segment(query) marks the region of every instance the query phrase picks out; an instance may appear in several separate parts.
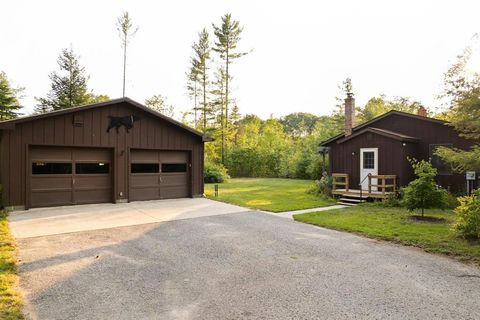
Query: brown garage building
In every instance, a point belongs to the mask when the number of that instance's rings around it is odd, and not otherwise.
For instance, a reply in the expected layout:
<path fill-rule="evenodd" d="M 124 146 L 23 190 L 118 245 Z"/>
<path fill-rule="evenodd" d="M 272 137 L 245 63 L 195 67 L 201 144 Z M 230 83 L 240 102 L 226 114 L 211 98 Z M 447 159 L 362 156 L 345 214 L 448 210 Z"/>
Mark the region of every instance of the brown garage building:
<path fill-rule="evenodd" d="M 12 209 L 109 202 L 120 202 L 202 196 L 204 191 L 203 177 L 204 143 L 213 139 L 201 133 L 128 98 L 114 100 L 1 122 L 0 127 L 0 182 L 3 186 L 2 199 L 3 205 Z"/>

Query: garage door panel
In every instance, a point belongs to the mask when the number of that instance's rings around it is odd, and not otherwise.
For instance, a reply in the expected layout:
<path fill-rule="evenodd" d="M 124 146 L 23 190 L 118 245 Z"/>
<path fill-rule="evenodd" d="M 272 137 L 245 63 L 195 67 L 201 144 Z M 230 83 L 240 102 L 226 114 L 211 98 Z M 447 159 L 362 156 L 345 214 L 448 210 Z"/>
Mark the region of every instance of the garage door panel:
<path fill-rule="evenodd" d="M 86 176 L 82 175 L 82 176 L 77 175 L 75 178 L 75 189 L 89 188 L 93 189 L 104 188 L 111 189 L 111 176 L 109 175 L 103 175 L 99 176 L 91 175 Z"/>
<path fill-rule="evenodd" d="M 162 163 L 173 163 L 177 162 L 184 163 L 188 162 L 188 155 L 186 152 L 168 151 L 163 151 L 160 156 L 161 158 Z"/>
<path fill-rule="evenodd" d="M 55 188 L 72 189 L 72 180 L 71 176 L 64 177 L 54 176 L 42 176 L 40 177 L 32 177 L 30 184 L 32 191 L 39 189 L 50 189 Z"/>
<path fill-rule="evenodd" d="M 135 188 L 149 186 L 154 186 L 158 187 L 159 183 L 159 176 L 157 175 L 132 175 L 131 180 L 132 187 Z"/>
<path fill-rule="evenodd" d="M 161 198 L 164 199 L 183 198 L 188 197 L 188 187 L 185 185 L 181 185 L 179 186 L 170 186 L 167 188 L 162 188 L 161 191 Z"/>
<path fill-rule="evenodd" d="M 131 162 L 158 162 L 159 160 L 159 152 L 154 150 L 133 150 L 131 153 Z"/>
<path fill-rule="evenodd" d="M 131 189 L 130 200 L 135 201 L 149 200 L 153 200 L 160 199 L 160 192 L 158 187 L 143 187 L 139 188 Z"/>
<path fill-rule="evenodd" d="M 60 191 L 57 189 L 53 190 L 47 191 L 31 191 L 31 202 L 33 207 L 44 207 L 64 205 L 72 205 L 72 194 L 71 189 Z"/>
<path fill-rule="evenodd" d="M 188 152 L 182 151 L 142 150 L 133 149 L 130 155 L 130 189 L 129 198 L 131 201 L 142 200 L 149 200 L 175 198 L 190 197 L 190 176 L 188 168 L 189 156 Z M 157 165 L 150 165 L 144 165 L 148 163 Z M 166 170 L 169 173 L 161 173 Z"/>
<path fill-rule="evenodd" d="M 71 149 L 66 148 L 44 147 L 31 147 L 30 152 L 29 151 L 31 160 L 52 161 L 70 161 L 72 158 L 72 154 Z"/>
<path fill-rule="evenodd" d="M 111 149 L 84 148 L 46 147 L 34 146 L 29 149 L 31 166 L 30 179 L 30 207 L 39 207 L 77 204 L 111 202 L 112 196 L 113 182 L 111 172 Z"/>
<path fill-rule="evenodd" d="M 77 204 L 98 203 L 107 202 L 111 201 L 111 188 L 92 188 L 90 189 L 81 190 L 75 189 L 75 201 Z"/>
<path fill-rule="evenodd" d="M 181 174 L 163 174 L 161 175 L 162 185 L 166 187 L 182 185 L 187 185 L 188 183 L 188 178 L 187 174 L 183 173 Z"/>
<path fill-rule="evenodd" d="M 80 148 L 78 149 L 74 149 L 73 152 L 72 156 L 77 162 L 80 161 L 98 161 L 109 162 L 111 158 L 111 154 L 110 150 L 100 149 L 84 148 Z"/>

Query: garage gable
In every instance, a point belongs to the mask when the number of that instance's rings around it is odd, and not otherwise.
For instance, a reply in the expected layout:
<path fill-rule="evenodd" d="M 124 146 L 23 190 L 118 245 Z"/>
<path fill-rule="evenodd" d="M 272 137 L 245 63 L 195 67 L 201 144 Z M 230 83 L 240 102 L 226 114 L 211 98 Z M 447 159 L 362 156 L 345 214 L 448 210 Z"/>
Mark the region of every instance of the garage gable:
<path fill-rule="evenodd" d="M 15 125 L 30 121 L 38 120 L 50 117 L 53 117 L 70 113 L 77 113 L 81 111 L 85 111 L 114 105 L 126 104 L 143 111 L 152 117 L 168 123 L 194 135 L 202 137 L 203 141 L 211 141 L 214 139 L 182 123 L 160 113 L 150 108 L 127 97 L 81 106 L 64 109 L 20 118 L 0 122 L 0 130 L 6 130 L 13 129 Z M 119 116 L 111 121 L 112 125 L 118 124 L 122 126 L 132 124 L 137 120 L 129 115 L 125 115 L 123 116 Z M 80 116 L 76 119 L 74 119 L 74 124 L 80 125 L 83 121 Z"/>

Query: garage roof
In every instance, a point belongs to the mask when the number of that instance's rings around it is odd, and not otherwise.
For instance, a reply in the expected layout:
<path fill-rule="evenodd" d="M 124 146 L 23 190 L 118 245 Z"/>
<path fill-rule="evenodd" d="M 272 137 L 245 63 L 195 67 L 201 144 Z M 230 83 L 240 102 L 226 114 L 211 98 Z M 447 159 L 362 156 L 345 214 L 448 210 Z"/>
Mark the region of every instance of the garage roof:
<path fill-rule="evenodd" d="M 156 117 L 166 121 L 195 135 L 202 137 L 202 141 L 213 141 L 213 138 L 186 125 L 162 114 L 150 108 L 127 97 L 102 102 L 69 108 L 36 115 L 28 116 L 0 122 L 0 130 L 10 129 L 14 129 L 15 125 L 18 124 L 39 119 L 80 111 L 107 106 L 124 102 L 140 109 Z"/>

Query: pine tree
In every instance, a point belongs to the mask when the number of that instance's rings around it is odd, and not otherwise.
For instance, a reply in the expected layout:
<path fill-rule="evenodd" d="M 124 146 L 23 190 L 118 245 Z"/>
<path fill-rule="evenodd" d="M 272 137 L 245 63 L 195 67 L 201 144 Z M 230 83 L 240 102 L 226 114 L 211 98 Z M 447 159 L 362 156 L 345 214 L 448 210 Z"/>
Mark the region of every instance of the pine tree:
<path fill-rule="evenodd" d="M 174 107 L 171 105 L 167 104 L 166 98 L 160 94 L 157 94 L 148 99 L 145 100 L 145 105 L 150 108 L 160 113 L 169 117 L 174 117 Z"/>
<path fill-rule="evenodd" d="M 25 89 L 23 88 L 12 88 L 12 87 L 4 71 L 0 72 L 0 121 L 16 118 L 19 114 L 18 110 L 22 108 L 19 101 L 21 92 Z"/>
<path fill-rule="evenodd" d="M 223 131 L 228 130 L 229 122 L 230 82 L 231 78 L 229 66 L 235 60 L 247 54 L 247 53 L 236 51 L 238 43 L 241 39 L 240 36 L 243 30 L 238 21 L 232 19 L 231 14 L 226 14 L 221 18 L 222 20 L 220 27 L 213 24 L 214 34 L 216 37 L 215 45 L 213 50 L 218 53 L 221 59 L 224 63 L 224 69 L 225 75 L 223 78 L 225 82 L 223 86 L 224 90 L 224 117 L 222 114 L 223 121 L 222 128 L 223 126 Z M 225 131 L 222 134 L 222 164 L 226 155 L 224 155 L 225 149 Z"/>
<path fill-rule="evenodd" d="M 79 65 L 79 56 L 75 55 L 72 48 L 68 49 L 64 49 L 59 56 L 57 61 L 61 72 L 53 71 L 49 76 L 51 83 L 51 88 L 46 98 L 36 98 L 38 104 L 35 110 L 38 113 L 42 113 L 54 110 L 58 110 L 72 107 L 87 104 L 92 102 L 92 93 L 88 92 L 87 84 L 88 78 L 85 74 L 85 68 Z"/>
<path fill-rule="evenodd" d="M 237 104 L 235 103 L 232 109 L 231 115 L 230 116 L 230 120 L 232 124 L 230 127 L 231 131 L 230 129 L 229 136 L 233 136 L 233 143 L 236 147 L 238 144 L 238 134 L 239 124 L 241 119 L 241 115 Z"/>
<path fill-rule="evenodd" d="M 335 96 L 336 101 L 335 110 L 332 115 L 333 121 L 334 119 L 335 126 L 338 132 L 343 132 L 345 125 L 345 117 L 344 100 L 349 94 L 353 94 L 353 90 L 352 81 L 350 78 L 346 78 L 342 83 L 338 85 L 339 95 Z"/>
<path fill-rule="evenodd" d="M 210 84 L 208 74 L 210 59 L 211 48 L 210 47 L 209 34 L 205 28 L 198 34 L 199 38 L 198 43 L 194 43 L 192 47 L 194 51 L 194 56 L 192 59 L 192 67 L 196 76 L 198 76 L 202 98 L 201 106 L 200 108 L 202 115 L 202 131 L 206 132 L 208 125 L 208 120 L 211 115 L 212 111 L 209 100 L 208 93 L 208 88 Z"/>
<path fill-rule="evenodd" d="M 130 17 L 128 12 L 124 12 L 122 16 L 117 19 L 117 28 L 121 40 L 121 44 L 124 51 L 123 64 L 123 97 L 125 97 L 126 70 L 127 52 L 127 47 L 131 39 L 136 33 L 138 31 L 138 27 L 132 29 L 133 27 L 132 21 Z"/>
<path fill-rule="evenodd" d="M 197 71 L 196 70 L 195 66 L 192 65 L 189 72 L 187 74 L 187 87 L 186 85 L 188 95 L 192 100 L 193 98 L 194 105 L 192 109 L 193 110 L 194 120 L 194 128 L 197 129 L 198 125 L 198 113 L 199 109 L 197 103 L 198 96 L 199 92 L 199 76 Z"/>
<path fill-rule="evenodd" d="M 223 164 L 225 160 L 225 138 L 226 134 L 225 125 L 225 86 L 226 80 L 225 82 L 226 75 L 225 70 L 223 66 L 218 68 L 218 70 L 215 74 L 215 80 L 212 84 L 213 88 L 211 92 L 214 97 L 213 102 L 212 100 L 213 109 L 216 115 L 217 127 L 220 131 L 220 143 L 221 163 Z"/>

